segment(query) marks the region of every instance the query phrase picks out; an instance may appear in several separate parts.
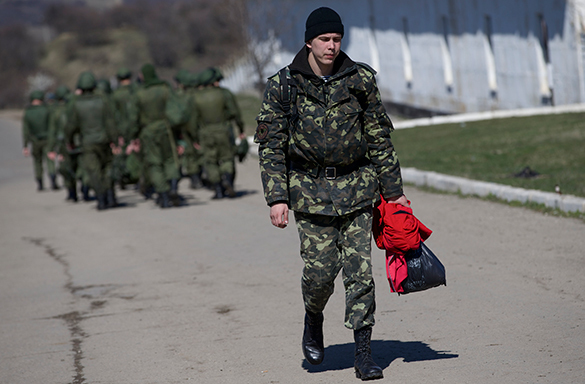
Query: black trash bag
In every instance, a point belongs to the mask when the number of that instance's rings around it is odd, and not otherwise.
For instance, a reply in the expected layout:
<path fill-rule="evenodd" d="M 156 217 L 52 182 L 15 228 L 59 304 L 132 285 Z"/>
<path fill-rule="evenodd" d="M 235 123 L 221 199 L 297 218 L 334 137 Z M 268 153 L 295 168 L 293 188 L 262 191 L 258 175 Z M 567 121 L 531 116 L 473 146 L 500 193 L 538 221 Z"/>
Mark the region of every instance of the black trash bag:
<path fill-rule="evenodd" d="M 408 273 L 408 277 L 401 283 L 404 290 L 403 294 L 421 291 L 442 285 L 446 285 L 446 280 L 445 267 L 429 248 L 421 241 L 421 246 L 416 250 L 409 251 L 405 255 Z"/>
<path fill-rule="evenodd" d="M 237 147 L 236 152 L 239 159 L 239 162 L 242 162 L 245 158 L 249 150 L 249 144 L 247 138 L 243 138 L 240 142 Z"/>

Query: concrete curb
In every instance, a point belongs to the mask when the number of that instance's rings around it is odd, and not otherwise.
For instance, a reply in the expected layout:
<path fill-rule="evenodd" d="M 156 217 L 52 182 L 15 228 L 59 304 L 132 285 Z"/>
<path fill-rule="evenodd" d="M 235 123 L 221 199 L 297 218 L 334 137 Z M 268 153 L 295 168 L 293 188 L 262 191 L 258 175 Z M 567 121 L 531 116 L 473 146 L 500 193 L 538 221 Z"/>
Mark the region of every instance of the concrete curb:
<path fill-rule="evenodd" d="M 423 171 L 413 168 L 402 168 L 402 176 L 404 181 L 419 186 L 431 187 L 443 191 L 473 195 L 484 197 L 491 195 L 506 201 L 518 201 L 523 203 L 532 202 L 542 204 L 548 207 L 559 209 L 566 212 L 585 212 L 585 198 L 582 198 L 570 195 L 563 195 L 535 190 L 530 190 L 519 188 L 488 182 L 476 181 L 454 176 L 445 175 L 430 171 Z"/>

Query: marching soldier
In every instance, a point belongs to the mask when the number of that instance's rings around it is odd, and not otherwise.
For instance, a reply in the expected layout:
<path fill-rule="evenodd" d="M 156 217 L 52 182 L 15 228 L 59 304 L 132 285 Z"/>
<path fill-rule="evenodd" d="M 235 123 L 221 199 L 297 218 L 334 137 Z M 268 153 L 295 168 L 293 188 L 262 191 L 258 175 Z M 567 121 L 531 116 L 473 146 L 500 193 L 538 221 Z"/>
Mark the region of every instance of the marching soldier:
<path fill-rule="evenodd" d="M 114 181 L 119 183 L 121 189 L 125 188 L 126 184 L 136 183 L 139 179 L 141 166 L 139 157 L 136 152 L 129 151 L 129 155 L 125 152 L 130 141 L 131 129 L 132 122 L 135 118 L 136 114 L 134 110 L 133 97 L 135 88 L 132 82 L 132 74 L 130 70 L 126 68 L 120 68 L 116 75 L 119 85 L 111 95 L 111 99 L 114 111 L 117 130 L 118 132 L 118 144 L 122 149 L 121 153 L 114 156 L 113 167 L 113 173 Z"/>
<path fill-rule="evenodd" d="M 95 191 L 98 203 L 97 207 L 98 211 L 117 206 L 111 175 L 112 152 L 118 150 L 117 143 L 118 136 L 115 126 L 114 114 L 109 101 L 105 96 L 96 92 L 97 82 L 92 72 L 83 72 L 79 77 L 77 88 L 81 90 L 81 94 L 73 99 L 68 105 L 67 114 L 67 124 L 65 134 L 68 145 L 73 149 L 75 135 L 79 133 L 82 153 L 81 158 L 81 165 L 89 180 L 91 188 Z"/>
<path fill-rule="evenodd" d="M 62 85 L 57 88 L 55 92 L 55 102 L 52 107 L 49 125 L 49 129 L 48 146 L 50 151 L 47 156 L 52 160 L 59 159 L 59 173 L 63 176 L 64 184 L 68 191 L 67 201 L 78 202 L 77 189 L 77 180 L 79 149 L 72 150 L 68 150 L 65 140 L 65 131 L 67 120 L 67 105 L 71 92 L 66 86 Z M 80 146 L 77 141 L 76 146 Z"/>
<path fill-rule="evenodd" d="M 198 91 L 195 100 L 195 112 L 197 116 L 198 133 L 208 179 L 215 189 L 214 199 L 224 198 L 224 192 L 230 197 L 236 197 L 234 189 L 235 161 L 235 143 L 233 137 L 233 130 L 231 122 L 235 121 L 240 133 L 240 139 L 244 138 L 244 126 L 239 109 L 233 95 L 230 91 L 219 86 L 219 82 L 222 78 L 221 74 L 217 69 L 209 68 L 200 75 L 200 80 L 204 87 Z"/>
<path fill-rule="evenodd" d="M 137 132 L 148 176 L 153 185 L 158 197 L 157 201 L 161 208 L 167 208 L 171 206 L 170 196 L 171 188 L 177 185 L 180 175 L 177 148 L 177 132 L 173 131 L 165 115 L 166 105 L 171 96 L 172 90 L 168 83 L 159 79 L 153 64 L 145 64 L 141 70 L 143 78 L 143 86 L 136 92 L 135 105 L 137 116 Z"/>
<path fill-rule="evenodd" d="M 44 190 L 43 181 L 43 162 L 46 163 L 51 183 L 51 188 L 55 190 L 59 189 L 56 180 L 55 162 L 47 157 L 49 150 L 47 143 L 49 128 L 50 109 L 44 102 L 44 92 L 37 90 L 30 93 L 30 104 L 25 110 L 23 118 L 23 154 L 28 157 L 32 154 L 34 165 L 34 171 L 38 189 L 40 191 Z M 27 147 L 31 144 L 32 150 Z"/>

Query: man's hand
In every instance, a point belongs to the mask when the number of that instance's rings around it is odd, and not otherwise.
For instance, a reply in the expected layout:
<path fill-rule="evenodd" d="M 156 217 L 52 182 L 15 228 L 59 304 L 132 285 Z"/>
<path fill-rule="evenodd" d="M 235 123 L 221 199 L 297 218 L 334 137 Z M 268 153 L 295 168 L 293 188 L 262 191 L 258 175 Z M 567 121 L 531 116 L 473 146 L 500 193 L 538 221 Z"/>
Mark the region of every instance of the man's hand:
<path fill-rule="evenodd" d="M 283 229 L 288 225 L 288 213 L 289 211 L 287 203 L 278 203 L 270 206 L 270 216 L 272 224 L 277 227 Z"/>
<path fill-rule="evenodd" d="M 110 143 L 110 147 L 112 152 L 114 155 L 118 155 L 122 153 L 122 149 L 118 146 L 117 147 L 114 143 Z"/>
<path fill-rule="evenodd" d="M 28 157 L 30 155 L 30 151 L 28 147 L 24 147 L 22 153 L 23 151 L 24 156 Z"/>
<path fill-rule="evenodd" d="M 408 200 L 405 195 L 399 195 L 401 196 L 396 196 L 388 199 L 388 202 L 391 203 L 396 203 L 402 205 L 406 207 L 410 207 L 409 201 Z"/>
<path fill-rule="evenodd" d="M 50 152 L 48 152 L 47 155 L 48 158 L 53 161 L 55 160 L 57 156 L 56 152 L 52 151 Z"/>

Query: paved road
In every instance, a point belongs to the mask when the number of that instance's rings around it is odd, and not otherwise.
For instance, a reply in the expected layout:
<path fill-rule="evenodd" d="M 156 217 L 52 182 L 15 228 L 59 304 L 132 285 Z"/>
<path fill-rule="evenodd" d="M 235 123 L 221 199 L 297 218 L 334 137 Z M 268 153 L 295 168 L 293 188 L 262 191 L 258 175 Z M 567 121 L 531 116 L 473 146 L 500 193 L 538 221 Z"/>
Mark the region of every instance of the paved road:
<path fill-rule="evenodd" d="M 31 160 L 21 156 L 20 123 L 5 117 L 0 120 L 0 384 L 58 383 L 354 383 L 352 333 L 343 327 L 343 293 L 338 288 L 325 311 L 326 360 L 316 368 L 303 362 L 300 346 L 303 313 L 300 292 L 300 263 L 297 234 L 293 226 L 283 231 L 271 227 L 261 193 L 257 164 L 252 158 L 239 165 L 236 185 L 241 197 L 223 201 L 212 201 L 210 190 L 189 191 L 185 180 L 180 185 L 189 206 L 161 211 L 129 190 L 119 192 L 123 207 L 99 213 L 91 203 L 65 203 L 65 191 L 36 193 Z M 449 195 L 429 194 L 410 188 L 406 190 L 418 218 L 435 231 L 427 243 L 447 266 L 448 286 L 400 297 L 390 294 L 384 274 L 382 250 L 373 253 L 376 272 L 378 309 L 373 345 L 375 360 L 383 367 L 386 378 L 378 382 L 409 383 L 582 383 L 585 376 L 585 301 L 585 224 L 579 221 L 545 216 L 528 210 Z"/>

